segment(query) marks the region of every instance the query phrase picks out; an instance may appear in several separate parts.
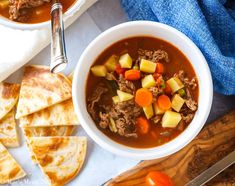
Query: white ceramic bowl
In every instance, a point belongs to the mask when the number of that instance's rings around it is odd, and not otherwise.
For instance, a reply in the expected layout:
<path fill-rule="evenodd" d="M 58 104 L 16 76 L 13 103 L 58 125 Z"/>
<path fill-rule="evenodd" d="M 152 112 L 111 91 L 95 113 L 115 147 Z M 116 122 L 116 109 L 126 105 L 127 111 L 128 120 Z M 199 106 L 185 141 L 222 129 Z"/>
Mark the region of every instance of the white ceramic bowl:
<path fill-rule="evenodd" d="M 91 138 L 103 148 L 115 154 L 137 159 L 144 159 L 142 160 L 160 158 L 174 153 L 181 149 L 195 138 L 194 137 L 200 132 L 208 117 L 211 108 L 213 93 L 213 88 L 210 70 L 204 57 L 195 44 L 187 37 L 184 34 L 173 28 L 164 24 L 147 21 L 135 21 L 118 25 L 109 29 L 101 34 L 89 44 L 81 56 L 78 62 L 74 73 L 73 86 L 73 101 L 76 113 L 82 126 Z M 198 109 L 193 120 L 185 130 L 177 137 L 173 140 L 163 145 L 152 148 L 142 149 L 125 146 L 114 141 L 105 135 L 98 129 L 87 111 L 86 107 L 85 92 L 87 77 L 91 66 L 99 55 L 108 47 L 118 41 L 127 38 L 134 36 L 150 36 L 162 39 L 171 43 L 184 53 L 192 64 L 198 78 L 199 88 L 199 98 Z"/>
<path fill-rule="evenodd" d="M 0 25 L 2 25 L 16 29 L 23 30 L 32 30 L 46 28 L 50 28 L 51 24 L 50 20 L 45 22 L 29 24 L 30 23 L 21 23 L 13 21 L 4 17 L 0 15 Z M 65 23 L 70 17 L 74 16 L 74 15 L 80 8 L 83 3 L 84 5 L 85 0 L 76 0 L 76 1 L 63 15 L 63 19 Z"/>

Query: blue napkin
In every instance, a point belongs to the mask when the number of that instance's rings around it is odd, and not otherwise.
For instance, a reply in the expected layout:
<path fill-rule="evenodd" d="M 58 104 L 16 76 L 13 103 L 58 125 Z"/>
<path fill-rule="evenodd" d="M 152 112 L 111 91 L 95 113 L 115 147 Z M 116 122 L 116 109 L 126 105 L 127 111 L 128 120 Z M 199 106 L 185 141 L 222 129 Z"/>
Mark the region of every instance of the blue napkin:
<path fill-rule="evenodd" d="M 235 0 L 169 0 L 121 0 L 122 5 L 131 20 L 149 20 L 161 22 L 171 26 L 179 30 L 188 36 L 200 49 L 206 58 L 213 76 L 213 82 L 215 90 L 216 91 L 223 94 L 230 95 L 235 94 Z"/>

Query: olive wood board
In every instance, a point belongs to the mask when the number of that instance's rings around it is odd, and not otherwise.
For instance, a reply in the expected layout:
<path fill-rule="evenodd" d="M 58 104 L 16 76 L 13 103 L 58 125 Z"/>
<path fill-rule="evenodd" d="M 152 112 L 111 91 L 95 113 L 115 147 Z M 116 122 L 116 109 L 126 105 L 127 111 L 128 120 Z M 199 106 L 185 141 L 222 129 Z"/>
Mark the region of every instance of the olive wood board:
<path fill-rule="evenodd" d="M 173 181 L 175 186 L 182 186 L 197 176 L 205 170 L 227 155 L 235 149 L 235 110 L 234 110 L 203 128 L 203 129 L 195 139 L 185 147 L 181 150 L 169 156 L 159 159 L 143 161 L 133 168 L 110 180 L 104 186 L 145 186 L 145 178 L 149 171 L 160 171 L 165 173 L 171 177 Z M 223 186 L 235 186 L 235 164 L 234 164 L 228 168 L 221 173 L 205 185 L 216 186 L 220 185 Z"/>

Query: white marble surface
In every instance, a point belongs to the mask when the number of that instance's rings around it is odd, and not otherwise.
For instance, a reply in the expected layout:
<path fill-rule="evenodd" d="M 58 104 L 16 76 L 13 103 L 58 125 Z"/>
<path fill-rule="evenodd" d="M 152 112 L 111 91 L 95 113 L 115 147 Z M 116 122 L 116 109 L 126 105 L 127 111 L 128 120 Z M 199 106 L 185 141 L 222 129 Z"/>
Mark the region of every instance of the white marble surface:
<path fill-rule="evenodd" d="M 119 3 L 119 0 L 100 0 L 86 12 L 71 26 L 65 31 L 66 37 L 67 52 L 69 61 L 69 65 L 65 72 L 66 74 L 70 73 L 75 66 L 78 60 L 80 55 L 89 42 L 106 29 L 119 23 L 127 21 L 127 19 Z M 108 180 L 113 177 L 135 165 L 139 162 L 138 161 L 117 156 L 108 152 L 97 145 L 88 136 L 88 149 L 85 163 L 81 172 L 69 185 L 72 186 L 97 186 L 101 185 Z M 28 175 L 26 178 L 11 184 L 15 186 L 42 186 L 47 185 L 43 175 L 37 166 L 32 163 L 21 133 L 21 139 L 22 145 L 20 148 L 10 149 L 10 152 L 23 167 Z M 49 65 L 50 57 L 50 47 L 48 46 L 28 63 L 33 64 L 45 64 Z M 14 81 L 12 82 L 20 81 L 23 69 L 21 68 L 7 79 L 7 81 Z M 76 135 L 87 136 L 81 127 L 80 126 Z"/>

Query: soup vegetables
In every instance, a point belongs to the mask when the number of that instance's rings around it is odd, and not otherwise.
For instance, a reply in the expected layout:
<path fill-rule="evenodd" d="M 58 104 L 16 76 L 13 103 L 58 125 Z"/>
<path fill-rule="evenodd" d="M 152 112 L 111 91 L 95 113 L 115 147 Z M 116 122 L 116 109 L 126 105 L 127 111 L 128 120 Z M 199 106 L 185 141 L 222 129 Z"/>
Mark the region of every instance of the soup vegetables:
<path fill-rule="evenodd" d="M 127 53 L 120 56 L 115 55 L 111 55 L 102 65 L 96 65 L 91 68 L 91 71 L 94 76 L 105 78 L 109 81 L 117 82 L 119 77 L 122 76 L 127 82 L 131 82 L 138 88 L 133 92 L 126 92 L 117 88 L 116 93 L 112 98 L 113 104 L 116 105 L 122 102 L 126 102 L 130 100 L 134 100 L 137 105 L 142 108 L 142 115 L 136 118 L 136 126 L 140 133 L 147 133 L 150 127 L 149 126 L 150 119 L 154 120 L 155 118 L 155 123 L 161 123 L 163 128 L 176 128 L 181 121 L 184 115 L 180 112 L 184 106 L 187 98 L 184 82 L 176 75 L 172 77 L 165 77 L 165 73 L 167 70 L 164 65 L 164 62 L 148 60 L 149 59 L 142 59 L 138 61 L 134 61 L 131 56 Z M 115 121 L 110 117 L 111 122 L 110 127 L 110 131 L 117 131 L 114 126 L 115 126 Z"/>

